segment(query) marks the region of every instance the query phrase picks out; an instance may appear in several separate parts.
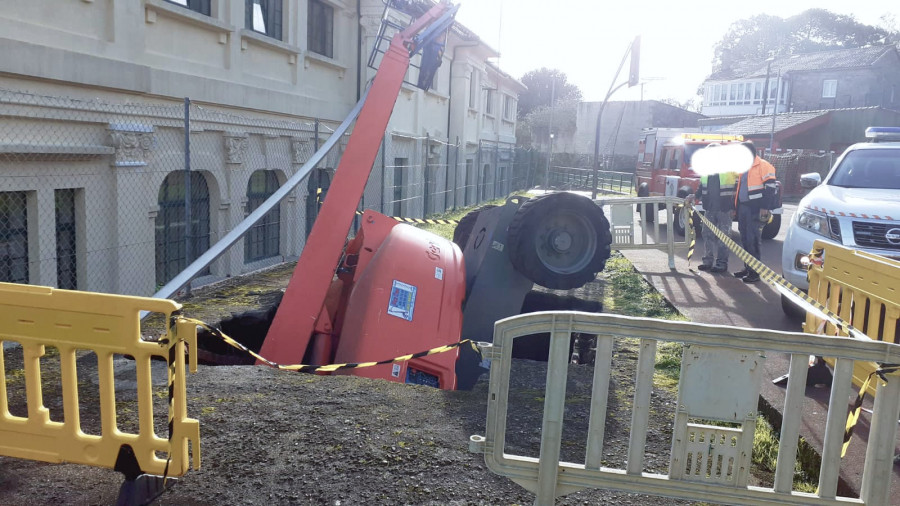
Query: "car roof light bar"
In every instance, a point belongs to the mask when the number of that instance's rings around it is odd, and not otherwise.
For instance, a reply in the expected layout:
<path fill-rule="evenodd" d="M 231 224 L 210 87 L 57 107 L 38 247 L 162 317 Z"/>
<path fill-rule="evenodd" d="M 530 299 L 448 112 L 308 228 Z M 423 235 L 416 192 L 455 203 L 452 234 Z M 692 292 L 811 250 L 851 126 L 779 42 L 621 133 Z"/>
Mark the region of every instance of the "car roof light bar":
<path fill-rule="evenodd" d="M 866 138 L 870 139 L 874 142 L 900 141 L 900 127 L 868 127 L 865 132 Z"/>

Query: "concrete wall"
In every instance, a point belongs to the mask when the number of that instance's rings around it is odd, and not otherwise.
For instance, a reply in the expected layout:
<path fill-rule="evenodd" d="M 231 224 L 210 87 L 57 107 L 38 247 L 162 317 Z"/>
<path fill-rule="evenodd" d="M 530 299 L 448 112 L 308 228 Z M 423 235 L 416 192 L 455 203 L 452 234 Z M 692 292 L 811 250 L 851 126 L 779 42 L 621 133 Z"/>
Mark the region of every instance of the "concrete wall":
<path fill-rule="evenodd" d="M 602 113 L 600 131 L 600 153 L 604 155 L 637 155 L 638 137 L 642 128 L 657 127 L 696 127 L 701 115 L 656 101 L 609 102 Z M 576 115 L 576 133 L 570 138 L 563 137 L 559 143 L 555 142 L 554 151 L 587 154 L 593 154 L 596 135 L 597 119 L 601 102 L 588 102 L 579 104 Z"/>

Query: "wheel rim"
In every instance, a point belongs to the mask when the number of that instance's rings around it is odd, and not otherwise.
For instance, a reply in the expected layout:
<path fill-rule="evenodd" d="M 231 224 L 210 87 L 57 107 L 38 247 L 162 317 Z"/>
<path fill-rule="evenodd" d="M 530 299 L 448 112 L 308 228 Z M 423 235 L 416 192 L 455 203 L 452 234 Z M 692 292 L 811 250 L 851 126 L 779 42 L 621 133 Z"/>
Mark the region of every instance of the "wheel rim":
<path fill-rule="evenodd" d="M 590 265 L 593 260 L 597 247 L 598 237 L 595 229 L 588 218 L 572 211 L 566 211 L 554 213 L 542 220 L 536 231 L 535 238 L 535 250 L 540 261 L 546 268 L 555 273 L 564 275 L 578 273 Z"/>

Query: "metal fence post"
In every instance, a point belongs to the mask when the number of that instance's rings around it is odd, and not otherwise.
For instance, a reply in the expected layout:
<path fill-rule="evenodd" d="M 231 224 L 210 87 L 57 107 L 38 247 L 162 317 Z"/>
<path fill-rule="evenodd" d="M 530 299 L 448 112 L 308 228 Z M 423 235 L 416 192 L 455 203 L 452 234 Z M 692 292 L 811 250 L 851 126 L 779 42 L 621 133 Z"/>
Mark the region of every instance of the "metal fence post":
<path fill-rule="evenodd" d="M 423 154 L 423 173 L 422 196 L 423 207 L 422 216 L 423 218 L 429 215 L 429 206 L 434 204 L 430 201 L 434 200 L 429 194 L 429 176 L 428 157 L 430 146 L 430 134 L 426 132 L 426 136 L 424 142 L 422 154 Z"/>
<path fill-rule="evenodd" d="M 482 144 L 482 140 L 479 140 L 477 152 L 476 156 L 475 179 L 474 183 L 475 187 L 475 204 L 481 203 L 482 194 L 482 190 L 480 186 L 480 182 L 483 177 L 478 177 L 482 170 L 481 166 Z"/>
<path fill-rule="evenodd" d="M 306 236 L 308 237 L 318 213 L 320 195 L 318 191 L 320 186 L 320 177 L 319 168 L 317 165 L 310 173 L 307 182 L 307 191 L 308 199 L 307 210 Z M 318 117 L 314 121 L 314 128 L 313 143 L 314 147 L 313 152 L 317 152 L 319 148 L 319 129 L 320 123 Z"/>
<path fill-rule="evenodd" d="M 459 138 L 457 135 L 455 145 L 452 150 L 453 154 L 453 171 L 452 202 L 451 207 L 454 211 L 457 208 L 458 202 L 459 170 L 460 172 L 459 157 Z M 449 159 L 450 148 L 448 145 L 448 161 Z"/>
<path fill-rule="evenodd" d="M 192 234 L 192 198 L 190 147 L 190 99 L 185 96 L 184 101 L 184 185 L 185 218 L 184 233 L 185 262 L 185 266 L 190 265 L 194 258 Z M 191 291 L 190 279 L 185 286 L 187 295 L 190 295 Z"/>
<path fill-rule="evenodd" d="M 445 147 L 445 170 L 444 193 L 444 201 L 443 210 L 446 211 L 449 209 L 450 185 L 450 147 L 449 142 L 450 140 L 448 136 L 447 143 Z"/>
<path fill-rule="evenodd" d="M 501 193 L 503 192 L 502 180 L 501 182 L 500 179 L 502 175 L 499 168 L 499 153 L 500 147 L 499 142 L 494 148 L 494 160 L 492 170 L 493 176 L 493 187 L 492 196 L 495 200 L 498 196 L 498 185 Z"/>

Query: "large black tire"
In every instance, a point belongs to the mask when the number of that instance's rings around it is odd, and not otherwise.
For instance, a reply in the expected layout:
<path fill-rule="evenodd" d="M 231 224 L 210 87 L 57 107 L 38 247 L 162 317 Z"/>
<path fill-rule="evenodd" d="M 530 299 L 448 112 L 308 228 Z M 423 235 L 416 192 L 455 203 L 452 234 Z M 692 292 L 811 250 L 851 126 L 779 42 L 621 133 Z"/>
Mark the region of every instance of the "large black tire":
<path fill-rule="evenodd" d="M 673 222 L 673 228 L 676 235 L 682 237 L 686 234 L 686 228 L 687 214 L 685 206 L 680 205 L 675 207 L 674 211 Z"/>
<path fill-rule="evenodd" d="M 481 207 L 466 214 L 459 222 L 454 230 L 453 238 L 453 242 L 459 246 L 461 250 L 464 250 L 476 222 L 479 214 L 484 210 L 496 207 L 495 205 L 487 205 Z"/>
<path fill-rule="evenodd" d="M 644 204 L 644 220 L 648 223 L 654 223 L 657 213 L 657 209 L 654 205 L 650 204 Z M 643 183 L 638 187 L 637 194 L 638 197 L 649 197 L 649 188 L 647 183 Z M 640 212 L 639 207 L 635 212 Z"/>
<path fill-rule="evenodd" d="M 673 227 L 676 234 L 681 237 L 685 235 L 687 227 L 687 215 L 685 212 L 685 208 L 682 204 L 674 208 Z M 682 199 L 693 193 L 693 190 L 688 186 L 683 186 L 677 190 L 677 197 L 682 198 Z"/>
<path fill-rule="evenodd" d="M 771 221 L 763 227 L 761 235 L 763 240 L 768 240 L 772 239 L 777 236 L 780 229 L 781 223 L 781 214 L 774 214 Z"/>
<path fill-rule="evenodd" d="M 509 257 L 514 268 L 536 284 L 552 289 L 568 289 L 580 287 L 596 278 L 597 273 L 602 271 L 610 254 L 611 237 L 610 226 L 601 208 L 585 197 L 570 193 L 553 193 L 539 196 L 524 203 L 519 209 L 508 227 L 507 245 Z"/>
<path fill-rule="evenodd" d="M 683 205 L 679 205 L 674 209 L 673 224 L 674 231 L 677 235 L 682 237 L 685 235 L 687 228 L 687 218 L 686 207 Z M 691 223 L 694 228 L 695 238 L 700 238 L 702 227 L 702 222 L 697 211 L 694 211 L 691 215 Z"/>

